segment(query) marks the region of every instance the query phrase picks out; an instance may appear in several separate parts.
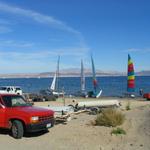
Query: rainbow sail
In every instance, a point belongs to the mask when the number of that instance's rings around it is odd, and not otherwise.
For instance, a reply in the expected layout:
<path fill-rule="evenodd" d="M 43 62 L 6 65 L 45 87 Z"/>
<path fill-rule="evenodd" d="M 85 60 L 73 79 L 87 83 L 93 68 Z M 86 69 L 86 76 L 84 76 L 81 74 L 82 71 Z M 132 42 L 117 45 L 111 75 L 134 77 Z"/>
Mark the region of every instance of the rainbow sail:
<path fill-rule="evenodd" d="M 134 67 L 133 63 L 129 54 L 128 55 L 128 71 L 127 84 L 127 92 L 131 92 L 129 93 L 135 92 L 135 80 Z"/>

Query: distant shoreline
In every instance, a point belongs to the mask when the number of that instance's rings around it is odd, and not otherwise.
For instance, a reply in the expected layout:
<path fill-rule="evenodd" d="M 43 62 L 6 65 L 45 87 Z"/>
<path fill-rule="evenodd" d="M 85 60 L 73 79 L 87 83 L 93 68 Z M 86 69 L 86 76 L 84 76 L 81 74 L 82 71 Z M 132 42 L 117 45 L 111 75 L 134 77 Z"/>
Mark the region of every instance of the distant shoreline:
<path fill-rule="evenodd" d="M 53 76 L 31 76 L 33 75 L 29 76 L 31 75 L 25 76 L 22 75 L 21 77 L 21 75 L 17 76 L 11 75 L 13 76 L 10 75 L 6 76 L 0 75 L 0 79 L 12 79 L 21 78 L 19 79 L 23 78 L 27 78 L 25 79 L 31 78 L 35 78 L 39 79 L 44 78 L 53 78 Z M 97 75 L 97 77 L 125 77 L 128 75 Z M 67 77 L 71 78 L 75 78 L 75 77 L 79 78 L 81 76 L 77 75 L 61 75 L 58 77 L 63 78 L 69 78 Z M 149 76 L 150 76 L 150 75 L 135 75 L 138 76 L 146 76 L 144 77 Z M 87 75 L 89 76 L 84 76 L 87 77 L 92 77 L 92 75 Z"/>
<path fill-rule="evenodd" d="M 40 72 L 42 73 L 38 72 L 40 73 L 6 73 L 0 74 L 0 79 L 11 78 L 52 78 L 54 76 L 55 72 Z M 96 76 L 99 77 L 105 77 L 109 76 L 107 77 L 114 76 L 114 77 L 121 76 L 127 76 L 127 73 L 125 72 L 110 71 L 106 71 L 96 70 Z M 60 70 L 60 72 L 59 76 L 62 77 L 80 77 L 80 69 L 67 69 L 65 70 Z M 150 72 L 148 69 L 147 71 L 143 71 L 135 72 L 135 76 L 150 76 Z M 85 77 L 92 77 L 92 72 L 88 69 L 87 68 L 84 72 Z"/>

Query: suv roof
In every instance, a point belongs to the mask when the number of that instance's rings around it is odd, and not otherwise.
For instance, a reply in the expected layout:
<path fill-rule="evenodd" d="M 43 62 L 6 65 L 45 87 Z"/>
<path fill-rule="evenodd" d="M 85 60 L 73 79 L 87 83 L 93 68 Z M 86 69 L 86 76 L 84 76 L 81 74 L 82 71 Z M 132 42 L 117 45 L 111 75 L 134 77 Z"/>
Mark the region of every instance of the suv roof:
<path fill-rule="evenodd" d="M 20 86 L 0 86 L 1 87 L 9 87 L 20 88 Z"/>

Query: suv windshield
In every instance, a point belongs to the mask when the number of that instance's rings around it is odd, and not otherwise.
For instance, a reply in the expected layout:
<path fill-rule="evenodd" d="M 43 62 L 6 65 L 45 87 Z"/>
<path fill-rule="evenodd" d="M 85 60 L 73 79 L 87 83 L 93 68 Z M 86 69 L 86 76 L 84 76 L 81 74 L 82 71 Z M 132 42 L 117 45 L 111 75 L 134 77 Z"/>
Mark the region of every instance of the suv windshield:
<path fill-rule="evenodd" d="M 7 90 L 7 88 L 5 87 L 0 87 L 0 90 Z"/>
<path fill-rule="evenodd" d="M 23 97 L 16 95 L 8 95 L 6 96 L 2 96 L 2 98 L 4 102 L 7 107 L 23 106 L 28 106 L 31 104 L 26 103 L 24 99 L 23 98 Z"/>
<path fill-rule="evenodd" d="M 21 90 L 18 86 L 16 89 L 17 90 Z"/>

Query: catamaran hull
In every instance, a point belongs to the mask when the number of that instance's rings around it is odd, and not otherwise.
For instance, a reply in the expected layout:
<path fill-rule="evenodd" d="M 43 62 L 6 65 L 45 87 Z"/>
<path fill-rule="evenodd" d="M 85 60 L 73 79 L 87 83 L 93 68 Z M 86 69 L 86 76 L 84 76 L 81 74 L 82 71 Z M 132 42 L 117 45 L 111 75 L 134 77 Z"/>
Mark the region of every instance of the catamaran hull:
<path fill-rule="evenodd" d="M 62 92 L 57 92 L 53 91 L 52 94 L 55 96 L 59 96 L 57 97 L 61 96 L 64 96 L 64 93 Z"/>
<path fill-rule="evenodd" d="M 119 101 L 117 100 L 102 100 L 98 101 L 88 101 L 84 102 L 86 101 L 82 102 L 78 102 L 77 105 L 78 108 L 82 108 L 97 107 L 110 107 L 114 106 L 119 107 L 121 105 Z"/>

